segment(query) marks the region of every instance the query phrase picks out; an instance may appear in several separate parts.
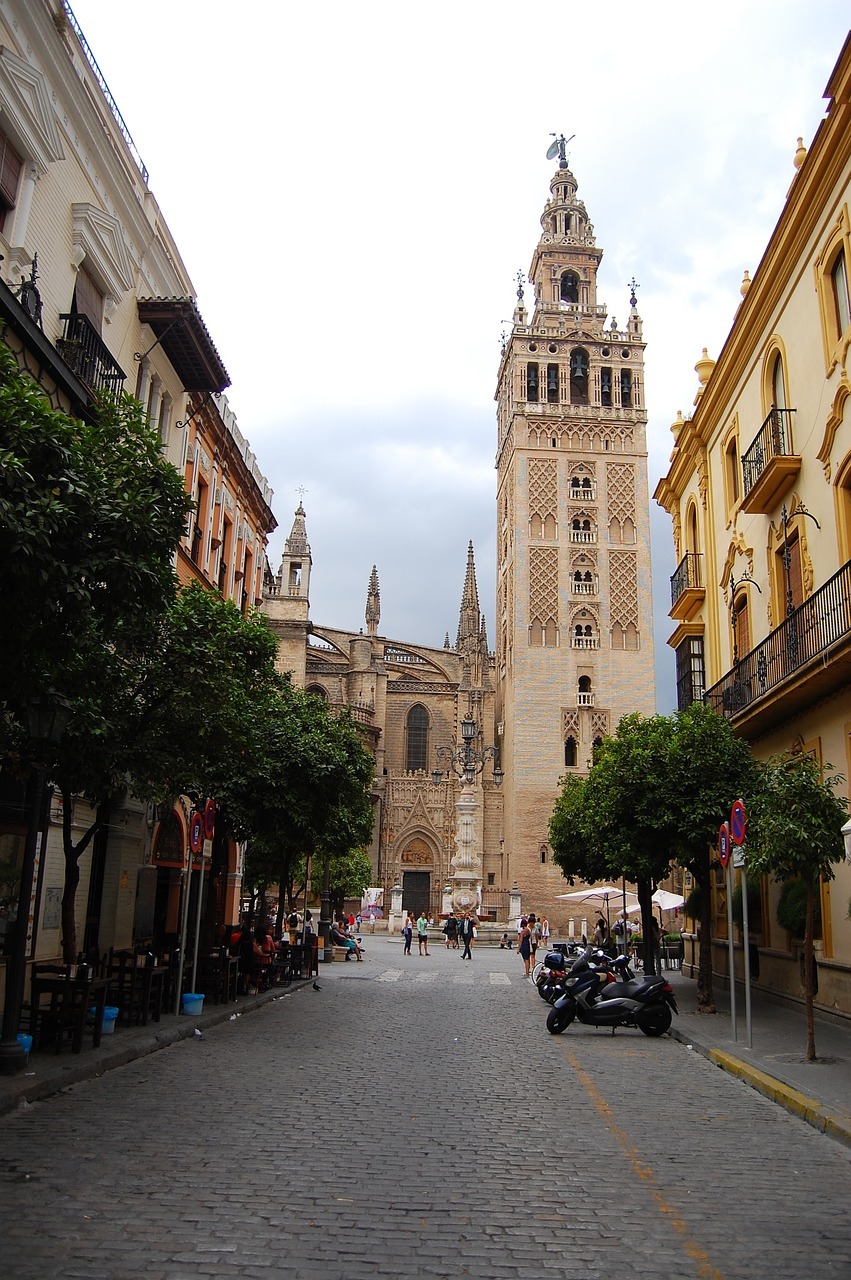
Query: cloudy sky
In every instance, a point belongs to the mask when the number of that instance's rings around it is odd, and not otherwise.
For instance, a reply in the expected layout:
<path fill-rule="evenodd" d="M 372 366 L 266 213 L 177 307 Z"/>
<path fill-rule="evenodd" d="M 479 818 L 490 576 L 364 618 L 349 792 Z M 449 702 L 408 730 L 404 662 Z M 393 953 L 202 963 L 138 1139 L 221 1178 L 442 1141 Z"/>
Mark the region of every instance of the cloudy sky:
<path fill-rule="evenodd" d="M 522 6 L 497 0 L 437 0 L 419 7 L 401 0 L 246 0 L 240 7 L 220 0 L 72 0 L 73 9 L 149 171 L 150 183 L 192 278 L 201 312 L 232 378 L 228 399 L 274 490 L 279 529 L 269 550 L 276 569 L 302 486 L 313 559 L 311 611 L 314 622 L 361 627 L 370 569 L 379 567 L 383 635 L 440 646 L 447 630 L 454 642 L 469 540 L 474 542 L 481 605 L 495 644 L 495 386 L 501 334 L 513 311 L 516 271 L 529 268 L 553 166 L 545 157 L 552 133 L 575 134 L 569 158 L 603 253 L 598 296 L 621 323 L 628 315 L 628 281 L 635 275 L 646 342 L 650 492 L 668 465 L 671 420 L 692 405 L 701 348 L 717 356 L 734 315 L 744 268 L 754 273 L 790 183 L 797 136 L 809 144 L 824 110 L 822 94 L 848 29 L 848 0 L 718 0 L 709 7 L 667 2 Z M 653 506 L 658 710 L 675 705 L 668 580 L 674 567 L 668 516 Z"/>

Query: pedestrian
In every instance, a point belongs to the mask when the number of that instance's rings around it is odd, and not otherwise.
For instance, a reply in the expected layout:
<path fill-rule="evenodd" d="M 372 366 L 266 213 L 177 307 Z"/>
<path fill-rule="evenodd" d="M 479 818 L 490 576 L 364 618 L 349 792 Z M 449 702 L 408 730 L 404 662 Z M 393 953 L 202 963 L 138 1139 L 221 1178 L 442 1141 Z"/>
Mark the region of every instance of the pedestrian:
<path fill-rule="evenodd" d="M 518 949 L 518 953 L 524 964 L 525 974 L 526 979 L 530 978 L 531 956 L 531 944 L 532 930 L 527 919 L 524 916 L 521 920 L 521 928 L 519 934 Z"/>
<path fill-rule="evenodd" d="M 359 934 L 362 929 L 362 916 L 360 912 L 356 915 L 356 929 Z"/>
<path fill-rule="evenodd" d="M 538 922 L 534 913 L 530 913 L 527 922 L 527 926 L 530 932 L 530 938 L 531 964 L 534 967 L 537 948 L 540 937 L 540 923 Z"/>
<path fill-rule="evenodd" d="M 287 921 L 287 926 L 289 933 L 290 943 L 293 947 L 297 944 L 299 928 L 299 917 L 296 911 L 292 910 L 289 915 Z"/>
<path fill-rule="evenodd" d="M 428 921 L 423 910 L 418 918 L 416 924 L 419 954 L 428 956 Z"/>
<path fill-rule="evenodd" d="M 594 935 L 595 944 L 600 950 L 606 946 L 608 939 L 608 927 L 604 918 L 600 915 L 596 921 Z"/>
<path fill-rule="evenodd" d="M 551 932 L 549 923 L 547 917 L 542 917 L 540 924 L 540 939 L 542 947 L 545 951 L 549 951 L 549 941 Z"/>
<path fill-rule="evenodd" d="M 443 930 L 446 940 L 446 949 L 452 948 L 457 949 L 458 943 L 458 921 L 453 912 L 450 912 L 444 925 Z"/>
<path fill-rule="evenodd" d="M 458 928 L 460 937 L 463 944 L 464 949 L 462 953 L 462 959 L 472 959 L 471 945 L 475 934 L 473 919 L 465 911 L 461 917 Z"/>
<path fill-rule="evenodd" d="M 411 955 L 411 947 L 414 925 L 414 921 L 409 911 L 405 919 L 402 930 L 404 941 L 403 956 Z"/>

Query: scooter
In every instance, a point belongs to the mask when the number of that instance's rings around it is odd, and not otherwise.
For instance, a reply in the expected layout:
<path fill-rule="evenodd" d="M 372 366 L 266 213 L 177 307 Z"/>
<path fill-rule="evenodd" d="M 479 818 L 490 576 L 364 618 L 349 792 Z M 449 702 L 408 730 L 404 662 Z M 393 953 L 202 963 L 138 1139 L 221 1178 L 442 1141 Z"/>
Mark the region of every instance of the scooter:
<path fill-rule="evenodd" d="M 556 951 L 548 953 L 536 970 L 534 982 L 539 995 L 550 1004 L 554 1004 L 569 988 L 573 979 L 576 960 L 587 954 L 592 971 L 601 973 L 607 983 L 634 977 L 627 958 L 622 956 L 612 959 L 604 952 L 590 948 L 567 960 L 561 952 Z"/>
<path fill-rule="evenodd" d="M 600 971 L 593 966 L 593 954 L 590 949 L 574 964 L 571 974 L 576 980 L 554 1004 L 547 1017 L 547 1030 L 552 1034 L 561 1034 L 576 1018 L 585 1025 L 616 1027 L 636 1027 L 649 1036 L 661 1036 L 671 1027 L 672 1011 L 678 1012 L 673 990 L 664 975 L 629 979 L 624 982 L 604 985 Z"/>

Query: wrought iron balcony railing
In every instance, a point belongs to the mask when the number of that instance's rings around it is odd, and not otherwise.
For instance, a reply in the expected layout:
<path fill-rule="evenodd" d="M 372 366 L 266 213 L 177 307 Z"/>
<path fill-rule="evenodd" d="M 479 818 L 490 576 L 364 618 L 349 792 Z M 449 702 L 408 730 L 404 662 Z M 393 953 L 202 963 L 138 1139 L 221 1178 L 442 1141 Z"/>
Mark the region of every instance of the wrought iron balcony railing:
<path fill-rule="evenodd" d="M 781 409 L 773 406 L 752 443 L 742 457 L 743 488 L 745 501 L 774 459 L 793 456 L 791 425 L 795 409 Z"/>
<path fill-rule="evenodd" d="M 687 589 L 703 588 L 701 565 L 702 556 L 698 553 L 687 552 L 682 559 L 670 580 L 672 607 L 676 604 Z"/>
<path fill-rule="evenodd" d="M 770 691 L 780 692 L 780 687 L 814 660 L 825 658 L 829 650 L 843 642 L 851 643 L 851 560 L 798 607 L 760 644 L 737 662 L 733 668 L 704 695 L 704 701 L 713 709 L 729 718 L 736 716 Z M 819 661 L 814 667 L 820 672 L 825 664 Z"/>
<path fill-rule="evenodd" d="M 123 388 L 126 377 L 90 321 L 83 314 L 63 314 L 59 317 L 64 323 L 63 336 L 56 341 L 56 347 L 63 361 L 89 390 L 94 392 L 103 391 L 118 394 Z"/>

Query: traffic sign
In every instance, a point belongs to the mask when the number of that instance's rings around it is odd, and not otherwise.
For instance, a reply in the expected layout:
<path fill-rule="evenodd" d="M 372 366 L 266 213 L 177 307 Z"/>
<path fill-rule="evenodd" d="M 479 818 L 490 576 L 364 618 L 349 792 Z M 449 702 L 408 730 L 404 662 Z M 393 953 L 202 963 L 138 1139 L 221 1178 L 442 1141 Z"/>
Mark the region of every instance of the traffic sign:
<path fill-rule="evenodd" d="M 730 831 L 729 824 L 725 822 L 719 827 L 718 840 L 718 857 L 722 867 L 726 868 L 729 861 L 731 848 Z"/>
<path fill-rule="evenodd" d="M 733 844 L 740 846 L 744 844 L 747 825 L 747 817 L 743 801 L 740 799 L 734 802 L 731 809 L 730 828 Z"/>
<path fill-rule="evenodd" d="M 203 839 L 203 822 L 202 815 L 197 812 L 193 814 L 190 824 L 190 847 L 194 855 L 201 851 Z"/>
<path fill-rule="evenodd" d="M 212 839 L 214 835 L 216 806 L 214 801 L 211 798 L 206 801 L 204 812 L 204 834 L 206 838 Z"/>
<path fill-rule="evenodd" d="M 745 867 L 745 849 L 741 846 L 734 846 L 732 851 L 733 867 L 739 869 Z"/>

